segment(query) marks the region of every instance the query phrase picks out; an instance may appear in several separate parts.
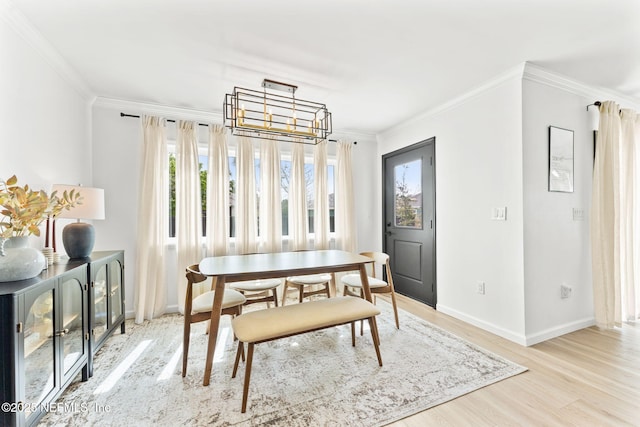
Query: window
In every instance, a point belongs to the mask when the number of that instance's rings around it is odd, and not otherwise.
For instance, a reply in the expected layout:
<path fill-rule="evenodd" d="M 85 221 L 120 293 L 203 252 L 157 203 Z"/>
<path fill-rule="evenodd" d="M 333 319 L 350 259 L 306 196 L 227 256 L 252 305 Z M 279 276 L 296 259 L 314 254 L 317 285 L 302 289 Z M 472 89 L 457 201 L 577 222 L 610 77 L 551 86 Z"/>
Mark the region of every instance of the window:
<path fill-rule="evenodd" d="M 175 237 L 176 216 L 176 198 L 175 177 L 176 169 L 175 146 L 169 146 L 169 237 Z M 284 156 L 281 160 L 282 230 L 283 237 L 288 235 L 288 193 L 291 169 L 291 159 Z M 237 166 L 235 153 L 229 156 L 229 202 L 230 218 L 229 237 L 235 237 L 236 205 Z M 307 201 L 309 221 L 309 233 L 314 233 L 315 194 L 314 183 L 314 165 L 310 157 L 305 164 L 305 180 L 307 195 Z M 207 177 L 208 169 L 208 156 L 202 153 L 199 157 L 201 192 L 202 214 L 202 224 L 203 236 L 206 236 Z M 335 219 L 334 198 L 335 190 L 334 167 L 330 158 L 327 172 L 328 180 L 330 232 L 335 232 Z M 258 236 L 259 232 L 260 175 L 260 161 L 256 151 L 255 168 L 256 207 L 258 219 Z"/>
<path fill-rule="evenodd" d="M 176 217 L 176 181 L 175 183 L 176 161 L 175 154 L 172 152 L 169 153 L 169 237 L 175 237 Z M 201 189 L 202 228 L 204 237 L 206 235 L 206 188 L 208 165 L 208 156 L 199 155 L 199 165 Z"/>

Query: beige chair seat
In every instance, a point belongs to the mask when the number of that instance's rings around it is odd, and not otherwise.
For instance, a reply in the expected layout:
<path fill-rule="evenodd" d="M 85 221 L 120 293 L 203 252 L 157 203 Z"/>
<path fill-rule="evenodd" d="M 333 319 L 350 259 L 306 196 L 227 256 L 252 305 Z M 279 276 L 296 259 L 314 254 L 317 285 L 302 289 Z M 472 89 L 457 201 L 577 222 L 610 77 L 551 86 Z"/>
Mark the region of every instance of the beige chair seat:
<path fill-rule="evenodd" d="M 322 274 L 316 274 L 287 277 L 284 284 L 282 300 L 282 305 L 286 305 L 287 294 L 289 287 L 297 288 L 298 292 L 298 300 L 301 304 L 304 299 L 316 295 L 323 295 L 329 298 L 331 297 L 330 288 L 330 284 L 332 281 L 332 275 L 324 273 Z M 321 285 L 320 289 L 316 288 Z"/>
<path fill-rule="evenodd" d="M 359 274 L 349 274 L 342 277 L 341 281 L 345 284 L 351 287 L 358 288 L 362 287 L 361 279 Z M 388 283 L 382 280 L 369 276 L 368 275 L 368 280 L 370 288 L 379 288 L 388 286 Z"/>
<path fill-rule="evenodd" d="M 256 280 L 237 282 L 230 283 L 229 286 L 233 289 L 245 291 L 261 291 L 270 290 L 280 285 L 281 281 L 278 279 L 259 279 L 261 280 Z"/>
<path fill-rule="evenodd" d="M 393 308 L 396 326 L 399 330 L 399 319 L 392 274 L 390 266 L 389 254 L 381 252 L 362 252 L 361 255 L 371 258 L 373 262 L 367 267 L 370 291 L 373 295 L 375 304 L 375 295 L 380 294 L 388 294 L 390 295 Z M 344 286 L 343 291 L 343 295 L 347 295 L 365 297 L 364 292 L 360 278 L 360 274 L 349 274 L 342 277 L 341 281 Z M 375 277 L 376 275 L 376 266 L 382 271 L 387 280 L 386 282 Z M 361 334 L 363 333 L 362 324 L 361 326 Z M 353 290 L 348 289 L 353 287 Z"/>
<path fill-rule="evenodd" d="M 268 308 L 272 302 L 276 306 L 278 306 L 277 288 L 281 285 L 281 279 L 259 279 L 257 280 L 234 282 L 230 283 L 230 288 L 237 290 L 246 297 L 245 305 L 263 302 L 267 303 Z"/>
<path fill-rule="evenodd" d="M 215 291 L 209 291 L 194 298 L 192 304 L 192 313 L 211 312 Z M 225 289 L 222 304 L 222 309 L 223 309 L 244 304 L 246 301 L 246 297 L 239 292 L 232 289 Z"/>
<path fill-rule="evenodd" d="M 331 274 L 314 274 L 316 275 L 293 276 L 286 279 L 290 283 L 302 285 L 307 285 L 322 284 L 331 281 Z"/>

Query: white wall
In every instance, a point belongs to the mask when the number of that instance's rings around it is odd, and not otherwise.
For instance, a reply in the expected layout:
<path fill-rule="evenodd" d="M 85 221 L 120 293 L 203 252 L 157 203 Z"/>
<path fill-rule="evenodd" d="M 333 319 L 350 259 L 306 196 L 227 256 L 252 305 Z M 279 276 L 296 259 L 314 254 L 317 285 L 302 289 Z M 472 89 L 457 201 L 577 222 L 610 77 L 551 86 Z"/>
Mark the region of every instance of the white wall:
<path fill-rule="evenodd" d="M 407 123 L 388 130 L 379 136 L 378 158 L 376 164 L 377 182 L 381 182 L 381 155 L 435 136 L 436 168 L 437 309 L 474 324 L 517 342 L 524 343 L 525 325 L 524 313 L 523 234 L 523 194 L 521 100 L 521 67 L 502 76 L 462 98 L 453 101 L 440 111 L 430 112 Z M 492 207 L 507 207 L 507 221 L 491 221 Z M 483 296 L 475 291 L 478 280 L 486 283 L 486 292 Z M 376 205 L 381 206 L 381 186 L 376 187 Z M 381 213 L 379 208 L 375 223 L 381 224 Z M 378 248 L 382 240 L 378 232 Z"/>
<path fill-rule="evenodd" d="M 586 106 L 597 100 L 591 96 L 582 96 L 529 79 L 525 75 L 523 82 L 524 207 L 524 220 L 526 327 L 527 343 L 531 344 L 593 324 L 593 308 L 589 230 L 589 220 L 593 159 L 593 134 Z M 560 127 L 574 131 L 574 191 L 570 193 L 548 192 L 548 126 Z M 560 299 L 560 287 L 563 283 L 573 289 L 568 299 Z M 573 208 L 584 210 L 584 220 L 573 221 Z"/>
<path fill-rule="evenodd" d="M 73 77 L 56 62 L 56 53 L 36 34 L 29 32 L 20 16 L 0 6 L 0 95 L 0 178 L 6 179 L 15 174 L 21 185 L 27 184 L 34 189 L 42 189 L 48 192 L 53 183 L 92 185 L 89 96 L 83 91 L 82 82 L 74 82 Z M 61 238 L 61 231 L 64 221 L 59 220 L 58 235 L 59 251 L 64 253 Z M 42 248 L 45 240 L 32 237 L 31 246 Z"/>

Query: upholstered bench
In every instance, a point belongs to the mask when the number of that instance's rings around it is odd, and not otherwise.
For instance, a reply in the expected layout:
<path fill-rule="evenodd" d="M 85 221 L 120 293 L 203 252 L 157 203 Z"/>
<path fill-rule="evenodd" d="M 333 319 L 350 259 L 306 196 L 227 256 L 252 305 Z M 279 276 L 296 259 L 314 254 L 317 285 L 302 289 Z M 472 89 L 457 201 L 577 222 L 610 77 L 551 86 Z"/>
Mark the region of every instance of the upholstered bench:
<path fill-rule="evenodd" d="M 246 411 L 247 398 L 249 385 L 254 345 L 260 343 L 350 323 L 352 324 L 352 345 L 355 345 L 353 322 L 360 320 L 368 320 L 375 323 L 375 316 L 381 312 L 376 306 L 362 298 L 348 297 L 337 297 L 278 307 L 245 313 L 232 319 L 232 325 L 235 335 L 239 341 L 232 377 L 235 378 L 240 358 L 244 353 L 244 343 L 248 343 L 242 404 L 242 414 Z M 378 344 L 378 338 L 374 331 L 378 328 L 370 328 L 379 366 L 383 366 Z"/>

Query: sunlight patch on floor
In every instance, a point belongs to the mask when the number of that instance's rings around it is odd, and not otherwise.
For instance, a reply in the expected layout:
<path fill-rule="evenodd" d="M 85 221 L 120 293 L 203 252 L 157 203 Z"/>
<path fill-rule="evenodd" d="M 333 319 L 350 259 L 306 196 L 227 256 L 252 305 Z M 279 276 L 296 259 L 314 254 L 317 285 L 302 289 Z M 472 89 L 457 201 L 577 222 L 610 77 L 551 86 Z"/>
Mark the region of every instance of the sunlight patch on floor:
<path fill-rule="evenodd" d="M 170 359 L 165 366 L 163 370 L 159 376 L 158 375 L 157 382 L 158 382 L 170 379 L 175 371 L 179 361 L 182 355 L 183 347 L 181 343 L 178 348 Z"/>
<path fill-rule="evenodd" d="M 92 394 L 101 394 L 110 391 L 118 381 L 141 355 L 152 342 L 152 340 L 145 340 L 140 343 L 109 375 L 97 388 Z"/>

